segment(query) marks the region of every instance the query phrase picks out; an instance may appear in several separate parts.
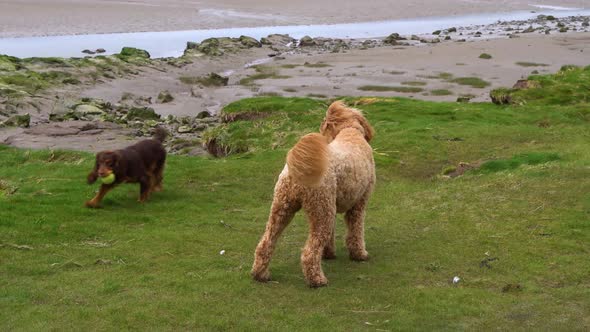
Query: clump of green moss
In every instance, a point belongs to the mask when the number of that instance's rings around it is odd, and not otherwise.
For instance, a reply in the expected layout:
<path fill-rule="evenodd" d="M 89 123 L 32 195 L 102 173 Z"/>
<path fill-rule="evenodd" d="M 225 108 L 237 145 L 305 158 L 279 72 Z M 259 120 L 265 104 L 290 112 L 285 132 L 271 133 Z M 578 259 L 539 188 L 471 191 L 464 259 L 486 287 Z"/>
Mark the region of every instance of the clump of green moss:
<path fill-rule="evenodd" d="M 490 83 L 477 77 L 460 77 L 450 80 L 450 82 L 456 83 L 462 85 L 468 85 L 475 88 L 484 88 L 490 85 Z"/>
<path fill-rule="evenodd" d="M 423 90 L 423 89 L 418 87 L 396 86 L 387 86 L 369 85 L 366 85 L 358 87 L 358 90 L 365 91 L 369 91 L 386 92 L 390 91 L 394 92 L 407 93 L 416 93 L 424 91 Z"/>
<path fill-rule="evenodd" d="M 454 94 L 450 91 L 446 89 L 435 89 L 430 91 L 430 94 L 436 96 L 444 96 L 450 95 Z"/>

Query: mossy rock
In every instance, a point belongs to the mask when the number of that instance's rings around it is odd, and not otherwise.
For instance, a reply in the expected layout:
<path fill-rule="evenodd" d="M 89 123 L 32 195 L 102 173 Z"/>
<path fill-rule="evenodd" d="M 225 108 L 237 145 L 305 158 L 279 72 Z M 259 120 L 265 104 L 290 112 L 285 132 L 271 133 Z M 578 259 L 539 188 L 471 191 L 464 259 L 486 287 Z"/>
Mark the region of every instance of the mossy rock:
<path fill-rule="evenodd" d="M 399 40 L 405 40 L 405 38 L 401 37 L 399 33 L 392 33 L 383 40 L 383 43 L 386 44 L 393 45 L 397 45 Z"/>
<path fill-rule="evenodd" d="M 150 54 L 146 51 L 141 49 L 130 47 L 124 47 L 119 54 L 116 54 L 115 57 L 125 62 L 130 63 L 139 64 L 143 64 L 148 62 L 150 58 Z"/>
<path fill-rule="evenodd" d="M 121 56 L 128 57 L 134 57 L 150 59 L 150 53 L 146 51 L 141 49 L 130 47 L 123 47 L 120 53 Z"/>
<path fill-rule="evenodd" d="M 203 53 L 210 56 L 221 56 L 225 53 L 220 49 L 220 42 L 218 38 L 210 38 L 202 41 L 196 48 L 199 52 Z"/>
<path fill-rule="evenodd" d="M 157 98 L 158 103 L 168 103 L 173 101 L 174 99 L 174 98 L 170 92 L 166 90 L 167 91 L 164 91 L 160 92 Z"/>
<path fill-rule="evenodd" d="M 301 38 L 299 42 L 299 46 L 304 47 L 309 47 L 316 46 L 316 42 L 309 36 L 305 36 Z"/>
<path fill-rule="evenodd" d="M 256 47 L 257 48 L 262 47 L 262 45 L 259 41 L 252 37 L 242 35 L 242 36 L 239 37 L 239 40 L 241 44 L 248 48 L 252 48 Z"/>
<path fill-rule="evenodd" d="M 0 55 L 0 72 L 10 72 L 18 70 L 20 67 L 20 59 L 19 59 L 15 57 L 4 55 Z"/>
<path fill-rule="evenodd" d="M 102 109 L 94 105 L 86 104 L 80 104 L 75 107 L 75 112 L 76 112 L 82 115 L 101 115 L 105 113 Z"/>
<path fill-rule="evenodd" d="M 199 112 L 196 116 L 197 120 L 198 119 L 208 118 L 212 116 L 211 115 L 209 112 L 205 111 L 203 111 Z"/>
<path fill-rule="evenodd" d="M 29 114 L 25 114 L 23 115 L 16 115 L 12 116 L 4 121 L 0 123 L 0 127 L 15 127 L 28 128 L 30 125 L 31 116 Z"/>
<path fill-rule="evenodd" d="M 156 113 L 154 109 L 153 108 L 145 107 L 134 107 L 129 110 L 127 116 L 128 121 L 137 120 L 158 120 L 160 119 L 160 115 Z"/>

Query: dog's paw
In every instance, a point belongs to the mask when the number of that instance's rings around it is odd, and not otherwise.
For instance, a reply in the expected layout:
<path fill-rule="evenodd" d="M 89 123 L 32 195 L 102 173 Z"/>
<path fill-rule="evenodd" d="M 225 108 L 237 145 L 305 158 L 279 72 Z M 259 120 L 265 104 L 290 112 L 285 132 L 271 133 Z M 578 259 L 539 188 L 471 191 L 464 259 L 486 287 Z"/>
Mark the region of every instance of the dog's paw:
<path fill-rule="evenodd" d="M 98 208 L 99 206 L 99 204 L 95 202 L 94 202 L 91 200 L 85 202 L 85 206 L 89 208 Z"/>
<path fill-rule="evenodd" d="M 317 288 L 325 286 L 327 286 L 328 282 L 327 278 L 325 276 L 321 275 L 319 276 L 315 276 L 307 280 L 309 287 L 313 288 Z"/>
<path fill-rule="evenodd" d="M 356 253 L 351 251 L 349 256 L 351 260 L 356 261 L 365 261 L 369 260 L 369 254 L 367 251 L 364 251 Z"/>
<path fill-rule="evenodd" d="M 254 271 L 254 269 L 251 273 L 253 279 L 259 282 L 266 282 L 270 281 L 270 272 L 268 271 Z"/>

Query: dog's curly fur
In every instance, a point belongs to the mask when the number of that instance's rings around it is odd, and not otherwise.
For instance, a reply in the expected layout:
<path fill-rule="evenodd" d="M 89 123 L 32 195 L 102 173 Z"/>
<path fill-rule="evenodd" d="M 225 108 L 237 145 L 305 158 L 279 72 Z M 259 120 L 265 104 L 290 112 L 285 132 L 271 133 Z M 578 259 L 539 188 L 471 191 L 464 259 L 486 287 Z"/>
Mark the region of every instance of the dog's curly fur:
<path fill-rule="evenodd" d="M 269 263 L 278 238 L 298 210 L 304 208 L 309 222 L 309 235 L 301 256 L 301 263 L 306 281 L 312 287 L 319 287 L 328 284 L 321 267 L 321 257 L 328 259 L 335 258 L 334 230 L 336 213 L 344 213 L 347 227 L 346 243 L 349 253 L 350 259 L 361 261 L 368 259 L 364 238 L 364 223 L 365 209 L 375 183 L 375 171 L 372 148 L 369 144 L 374 134 L 373 129 L 359 110 L 346 107 L 343 102 L 337 101 L 330 105 L 320 129 L 320 133 L 307 134 L 289 151 L 286 164 L 275 186 L 273 201 L 265 232 L 256 249 L 252 275 L 255 280 L 263 282 L 270 280 Z"/>

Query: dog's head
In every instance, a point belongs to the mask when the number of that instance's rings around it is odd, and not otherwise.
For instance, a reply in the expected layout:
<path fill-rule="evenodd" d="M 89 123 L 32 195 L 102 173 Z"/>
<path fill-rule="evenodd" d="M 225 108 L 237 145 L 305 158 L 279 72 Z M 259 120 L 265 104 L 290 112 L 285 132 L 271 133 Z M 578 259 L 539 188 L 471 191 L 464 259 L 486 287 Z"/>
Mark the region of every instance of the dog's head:
<path fill-rule="evenodd" d="M 326 116 L 320 128 L 320 133 L 325 136 L 331 141 L 337 136 L 340 131 L 346 128 L 353 128 L 359 130 L 365 138 L 367 142 L 370 142 L 374 135 L 374 131 L 366 119 L 359 110 L 347 107 L 342 101 L 336 101 L 330 105 L 327 111 Z"/>
<path fill-rule="evenodd" d="M 112 173 L 117 173 L 116 171 L 119 165 L 120 160 L 121 156 L 117 152 L 111 151 L 102 151 L 97 154 L 94 168 L 88 176 L 88 183 L 94 183 L 98 177 L 103 177 L 107 176 Z"/>

